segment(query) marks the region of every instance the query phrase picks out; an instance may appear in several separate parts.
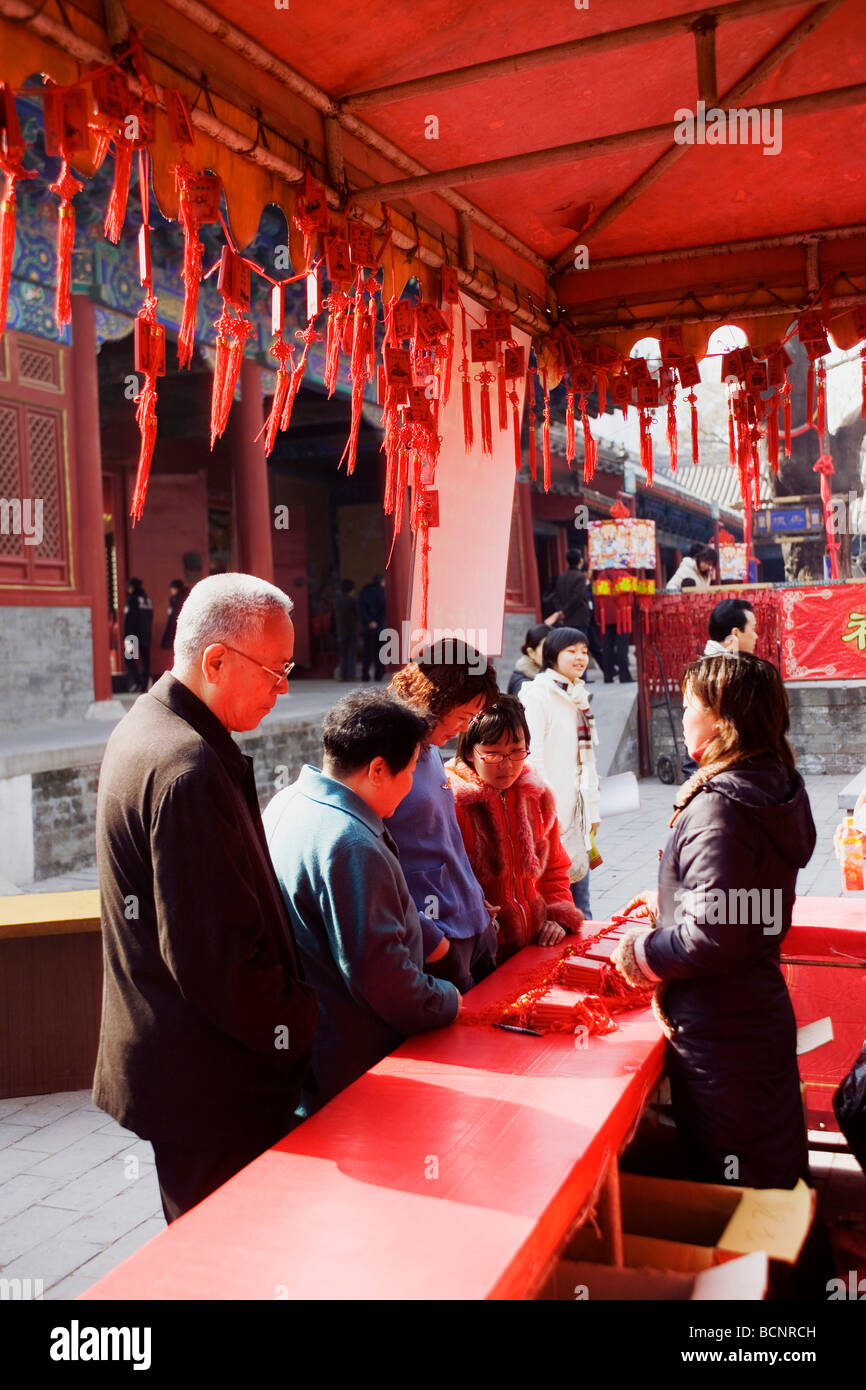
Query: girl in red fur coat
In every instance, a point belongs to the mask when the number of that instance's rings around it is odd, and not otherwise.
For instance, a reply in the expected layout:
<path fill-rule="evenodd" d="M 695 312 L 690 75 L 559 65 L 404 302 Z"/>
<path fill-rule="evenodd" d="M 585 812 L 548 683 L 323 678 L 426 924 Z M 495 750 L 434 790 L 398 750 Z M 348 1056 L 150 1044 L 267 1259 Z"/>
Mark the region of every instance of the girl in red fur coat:
<path fill-rule="evenodd" d="M 459 736 L 457 756 L 445 766 L 454 797 L 457 819 L 471 865 L 489 903 L 497 906 L 499 944 L 498 965 L 528 944 L 553 945 L 578 928 L 584 916 L 573 904 L 569 881 L 570 860 L 561 843 L 553 794 L 537 773 L 526 764 L 530 738 L 522 703 L 514 696 L 500 695 L 495 705 L 472 720 L 467 731 Z"/>

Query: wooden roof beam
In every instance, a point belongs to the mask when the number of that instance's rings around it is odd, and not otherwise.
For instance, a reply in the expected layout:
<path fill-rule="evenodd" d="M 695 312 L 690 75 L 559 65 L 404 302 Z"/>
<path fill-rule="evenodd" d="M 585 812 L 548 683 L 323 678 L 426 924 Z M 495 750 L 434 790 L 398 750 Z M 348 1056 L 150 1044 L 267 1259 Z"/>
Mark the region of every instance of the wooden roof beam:
<path fill-rule="evenodd" d="M 705 102 L 707 108 L 715 107 L 718 94 L 715 44 L 717 21 L 715 15 L 704 15 L 693 27 L 696 54 L 698 89 L 699 98 Z"/>
<path fill-rule="evenodd" d="M 353 93 L 341 99 L 339 103 L 341 111 L 354 112 L 372 106 L 380 106 L 419 96 L 428 96 L 435 92 L 478 83 L 493 78 L 531 70 L 581 57 L 592 56 L 687 33 L 702 21 L 727 22 L 796 7 L 798 0 L 734 0 L 733 3 L 711 5 L 686 13 L 600 33 L 495 59 L 467 65 L 418 78 Z"/>
<path fill-rule="evenodd" d="M 353 201 L 360 204 L 383 201 L 392 203 L 397 199 L 488 180 L 543 168 L 572 163 L 595 157 L 606 151 L 627 149 L 669 138 L 675 123 L 669 120 L 661 124 L 610 134 L 521 154 L 507 156 L 358 189 L 353 194 Z M 816 111 L 866 103 L 866 82 L 775 101 L 772 108 L 790 117 L 812 113 Z M 673 150 L 684 151 L 688 146 L 674 145 Z M 836 5 L 843 0 L 829 0 Z M 580 235 L 586 239 L 587 231 Z"/>
<path fill-rule="evenodd" d="M 770 74 L 827 19 L 844 4 L 846 0 L 827 0 L 814 8 L 741 79 L 718 99 L 729 107 L 735 104 L 757 86 Z M 674 144 L 662 155 L 600 214 L 590 225 L 582 230 L 581 237 L 584 244 L 604 230 L 649 187 L 659 179 L 691 147 Z M 563 270 L 572 261 L 572 251 L 570 246 L 555 260 L 556 270 Z"/>

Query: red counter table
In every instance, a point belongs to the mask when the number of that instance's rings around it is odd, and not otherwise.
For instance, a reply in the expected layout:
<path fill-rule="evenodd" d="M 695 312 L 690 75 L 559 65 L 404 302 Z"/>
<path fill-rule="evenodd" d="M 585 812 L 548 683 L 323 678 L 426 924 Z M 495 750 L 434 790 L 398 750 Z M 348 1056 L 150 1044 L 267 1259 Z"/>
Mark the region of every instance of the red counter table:
<path fill-rule="evenodd" d="M 834 1039 L 799 1058 L 800 1072 L 806 1087 L 808 1127 L 839 1132 L 832 1106 L 833 1093 L 856 1058 L 866 1036 L 866 897 L 830 898 L 806 896 L 795 899 L 792 926 L 782 946 L 783 971 L 791 995 L 798 1027 L 831 1017 Z"/>
<path fill-rule="evenodd" d="M 574 1035 L 528 1036 L 459 1023 L 409 1040 L 287 1137 L 87 1291 L 83 1299 L 448 1299 L 523 1298 L 532 1292 L 590 1199 L 596 1202 L 603 1177 L 615 1163 L 663 1069 L 663 1039 L 650 1009 L 618 1016 L 619 1031 L 577 1047 Z M 520 953 L 469 995 L 473 1009 L 520 993 L 527 971 L 561 954 L 561 947 L 531 948 Z"/>

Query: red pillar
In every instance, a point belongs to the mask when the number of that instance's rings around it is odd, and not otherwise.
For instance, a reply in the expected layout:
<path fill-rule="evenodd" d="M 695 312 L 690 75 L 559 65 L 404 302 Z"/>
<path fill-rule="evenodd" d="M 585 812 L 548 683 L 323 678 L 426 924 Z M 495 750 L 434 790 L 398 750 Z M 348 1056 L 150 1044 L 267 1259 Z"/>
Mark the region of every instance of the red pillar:
<path fill-rule="evenodd" d="M 93 305 L 86 295 L 72 294 L 72 345 L 70 353 L 72 390 L 74 404 L 75 478 L 78 521 L 78 549 L 77 560 L 81 590 L 90 596 L 94 700 L 111 699 L 110 646 L 103 513 L 103 484 L 101 459 L 96 331 Z"/>
<path fill-rule="evenodd" d="M 264 421 L 260 368 L 251 358 L 244 358 L 240 375 L 241 399 L 233 420 L 234 492 L 237 532 L 237 553 L 240 570 L 274 583 L 272 537 L 273 512 L 271 506 L 263 436 L 256 440 Z"/>

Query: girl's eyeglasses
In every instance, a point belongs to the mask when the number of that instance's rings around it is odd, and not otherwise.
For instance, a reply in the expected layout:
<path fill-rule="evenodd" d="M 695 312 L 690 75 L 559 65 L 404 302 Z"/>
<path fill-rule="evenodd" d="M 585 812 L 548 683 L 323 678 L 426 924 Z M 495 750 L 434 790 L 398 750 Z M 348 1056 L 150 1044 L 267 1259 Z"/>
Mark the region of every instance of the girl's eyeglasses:
<path fill-rule="evenodd" d="M 486 752 L 476 749 L 475 752 L 482 761 L 488 764 L 497 764 L 507 762 L 511 763 L 524 761 L 529 755 L 529 750 L 525 749 L 521 751 L 509 754 L 505 753 L 494 753 Z"/>

